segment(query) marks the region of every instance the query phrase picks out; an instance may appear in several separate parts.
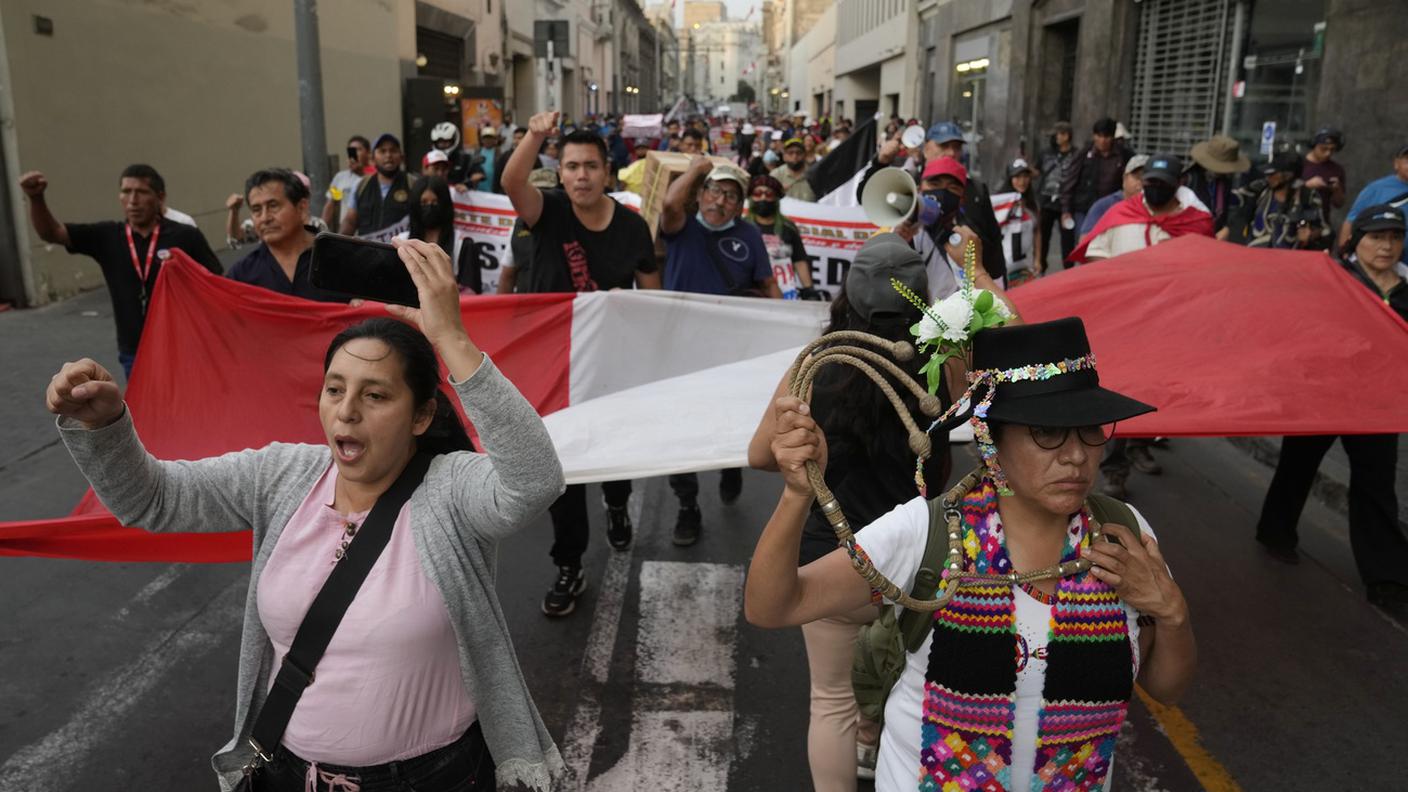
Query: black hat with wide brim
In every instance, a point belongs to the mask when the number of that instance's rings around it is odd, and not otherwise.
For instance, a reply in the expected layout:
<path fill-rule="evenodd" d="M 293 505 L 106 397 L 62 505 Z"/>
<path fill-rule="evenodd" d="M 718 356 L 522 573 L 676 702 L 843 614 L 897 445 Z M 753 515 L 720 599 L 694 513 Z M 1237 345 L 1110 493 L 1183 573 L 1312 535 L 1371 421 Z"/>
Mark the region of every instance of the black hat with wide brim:
<path fill-rule="evenodd" d="M 1044 380 L 999 383 L 986 416 L 987 420 L 1036 426 L 1075 427 L 1110 424 L 1157 410 L 1152 406 L 1100 386 L 1097 370 L 1089 368 L 1056 375 Z M 1091 351 L 1082 321 L 1073 317 L 1048 322 L 984 329 L 973 336 L 972 367 L 974 371 L 1019 369 L 1028 366 L 1043 366 L 1086 357 Z M 980 399 L 983 394 L 975 392 L 974 399 Z"/>

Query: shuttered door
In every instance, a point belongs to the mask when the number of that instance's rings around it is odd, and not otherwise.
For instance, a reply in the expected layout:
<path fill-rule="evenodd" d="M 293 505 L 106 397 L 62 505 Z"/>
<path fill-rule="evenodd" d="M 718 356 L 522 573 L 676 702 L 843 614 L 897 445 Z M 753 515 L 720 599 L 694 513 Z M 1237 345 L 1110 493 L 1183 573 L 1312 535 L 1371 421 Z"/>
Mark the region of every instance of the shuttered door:
<path fill-rule="evenodd" d="M 1208 138 L 1217 131 L 1226 84 L 1231 45 L 1233 0 L 1142 0 L 1140 11 L 1131 130 L 1136 150 L 1147 153 L 1171 153 L 1186 157 L 1192 144 Z"/>

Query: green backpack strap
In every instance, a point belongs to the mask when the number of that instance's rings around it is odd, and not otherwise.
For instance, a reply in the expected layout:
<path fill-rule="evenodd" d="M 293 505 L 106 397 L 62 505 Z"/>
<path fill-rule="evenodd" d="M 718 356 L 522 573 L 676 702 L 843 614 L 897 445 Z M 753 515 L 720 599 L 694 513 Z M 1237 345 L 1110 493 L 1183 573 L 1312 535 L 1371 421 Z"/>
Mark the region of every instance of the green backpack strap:
<path fill-rule="evenodd" d="M 910 592 L 911 596 L 921 599 L 932 599 L 937 592 L 948 550 L 947 525 L 944 515 L 942 499 L 936 498 L 928 501 L 929 515 L 929 527 L 919 569 Z M 933 614 L 903 609 L 896 618 L 907 653 L 919 651 L 932 626 Z"/>
<path fill-rule="evenodd" d="M 1125 526 L 1139 538 L 1142 532 L 1138 519 L 1130 505 L 1119 499 L 1097 493 L 1092 493 L 1087 496 L 1086 504 L 1092 516 L 1101 524 L 1112 523 Z"/>

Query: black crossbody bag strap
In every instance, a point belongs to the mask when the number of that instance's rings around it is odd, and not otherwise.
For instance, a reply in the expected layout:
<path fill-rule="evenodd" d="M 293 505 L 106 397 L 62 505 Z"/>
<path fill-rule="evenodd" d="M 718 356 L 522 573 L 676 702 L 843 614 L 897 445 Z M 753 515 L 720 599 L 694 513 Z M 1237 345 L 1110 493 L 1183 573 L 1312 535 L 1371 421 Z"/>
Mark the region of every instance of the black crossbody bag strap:
<path fill-rule="evenodd" d="M 430 454 L 418 453 L 386 492 L 380 496 L 363 524 L 349 544 L 345 555 L 336 565 L 310 606 L 278 671 L 274 682 L 251 730 L 250 743 L 260 758 L 269 762 L 287 727 L 296 706 L 304 691 L 313 682 L 315 669 L 362 584 L 389 541 L 396 520 L 402 508 L 423 479 L 432 458 Z"/>

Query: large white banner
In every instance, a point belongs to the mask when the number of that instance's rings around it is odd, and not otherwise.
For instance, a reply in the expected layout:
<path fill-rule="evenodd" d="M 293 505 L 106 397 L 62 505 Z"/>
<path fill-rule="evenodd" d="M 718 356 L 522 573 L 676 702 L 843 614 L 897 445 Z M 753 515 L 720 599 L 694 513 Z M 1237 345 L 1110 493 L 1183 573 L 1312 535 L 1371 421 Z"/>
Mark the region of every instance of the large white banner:
<path fill-rule="evenodd" d="M 785 198 L 781 203 L 782 213 L 796 224 L 801 234 L 807 257 L 811 260 L 813 285 L 828 290 L 833 297 L 837 294 L 857 250 L 878 228 L 867 220 L 860 207 L 837 207 Z M 507 255 L 513 226 L 517 216 L 507 196 L 491 193 L 472 192 L 457 195 L 455 201 L 455 224 L 457 237 L 474 246 L 480 266 L 485 293 L 496 293 L 502 264 Z M 619 192 L 611 196 L 629 208 L 639 211 L 641 197 L 633 193 Z M 778 280 L 785 284 L 791 280 L 783 270 Z M 781 262 L 774 262 L 776 272 Z"/>

